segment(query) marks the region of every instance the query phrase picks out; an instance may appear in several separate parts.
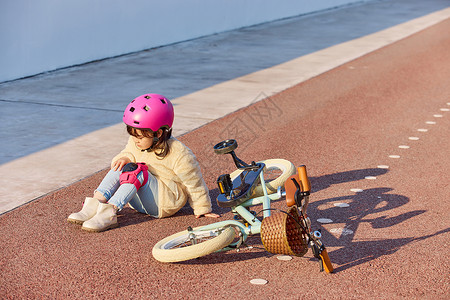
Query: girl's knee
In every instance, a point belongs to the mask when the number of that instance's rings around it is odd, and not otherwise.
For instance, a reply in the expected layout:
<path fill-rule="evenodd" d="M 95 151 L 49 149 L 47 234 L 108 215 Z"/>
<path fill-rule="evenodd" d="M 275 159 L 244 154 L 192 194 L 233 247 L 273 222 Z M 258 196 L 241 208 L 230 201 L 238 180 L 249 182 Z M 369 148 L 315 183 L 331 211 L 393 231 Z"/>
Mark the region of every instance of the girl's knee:
<path fill-rule="evenodd" d="M 143 163 L 130 163 L 124 166 L 122 174 L 120 176 L 120 184 L 130 183 L 134 185 L 135 185 L 137 191 L 141 186 L 146 184 L 148 180 L 148 167 Z M 141 173 L 143 176 L 143 180 L 138 179 L 138 177 Z"/>

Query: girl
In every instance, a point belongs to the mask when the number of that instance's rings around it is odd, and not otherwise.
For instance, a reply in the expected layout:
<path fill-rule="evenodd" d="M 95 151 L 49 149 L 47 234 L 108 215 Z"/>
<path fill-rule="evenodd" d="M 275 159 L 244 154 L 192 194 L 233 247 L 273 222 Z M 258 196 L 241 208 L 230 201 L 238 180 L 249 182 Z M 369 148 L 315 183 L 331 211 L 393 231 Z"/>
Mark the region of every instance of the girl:
<path fill-rule="evenodd" d="M 197 218 L 203 216 L 216 218 L 220 216 L 212 213 L 211 202 L 208 189 L 202 177 L 199 165 L 194 155 L 189 148 L 175 138 L 171 136 L 174 112 L 171 102 L 163 96 L 158 94 L 147 94 L 138 97 L 129 104 L 124 113 L 123 119 L 130 137 L 124 150 L 113 158 L 110 170 L 94 193 L 93 197 L 86 198 L 81 211 L 72 214 L 67 218 L 70 223 L 82 224 L 82 230 L 98 232 L 117 227 L 117 210 L 121 210 L 127 203 L 137 211 L 159 218 L 171 216 L 183 207 L 188 200 Z"/>

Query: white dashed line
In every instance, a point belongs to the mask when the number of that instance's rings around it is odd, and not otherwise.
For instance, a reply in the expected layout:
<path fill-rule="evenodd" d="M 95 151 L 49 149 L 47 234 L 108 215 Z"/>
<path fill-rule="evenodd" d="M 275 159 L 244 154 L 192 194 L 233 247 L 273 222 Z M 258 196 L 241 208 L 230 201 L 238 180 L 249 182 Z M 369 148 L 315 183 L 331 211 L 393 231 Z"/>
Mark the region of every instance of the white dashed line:
<path fill-rule="evenodd" d="M 353 234 L 353 231 L 349 229 L 345 228 L 334 228 L 330 230 L 331 233 L 335 233 L 340 234 L 345 236 L 346 235 Z"/>
<path fill-rule="evenodd" d="M 329 231 L 332 233 L 339 233 L 342 235 L 354 234 L 352 230 L 345 228 L 334 228 Z M 333 206 L 341 208 L 348 207 L 351 206 L 347 203 L 334 203 Z M 332 223 L 333 221 L 331 219 L 321 218 L 316 221 L 322 223 Z M 356 193 L 364 192 L 363 189 L 354 188 L 349 190 Z M 403 149 L 410 149 L 410 145 L 399 145 L 398 148 Z M 378 179 L 374 176 L 365 176 L 365 179 L 372 180 Z M 424 128 L 420 128 L 416 130 L 419 132 L 428 132 L 428 129 Z M 419 140 L 419 137 L 412 136 L 407 139 L 415 141 Z M 379 165 L 376 167 L 383 169 L 387 169 L 390 167 L 386 165 Z M 400 155 L 389 155 L 389 158 L 398 159 L 400 158 Z M 434 121 L 426 121 L 425 123 L 429 125 L 434 125 L 437 123 Z M 444 116 L 441 114 L 434 114 L 433 117 L 437 118 L 441 118 Z M 445 112 L 450 111 L 449 108 L 442 108 L 439 110 Z M 378 199 L 381 199 L 381 196 L 378 196 Z M 449 101 L 446 105 L 450 105 Z"/>
<path fill-rule="evenodd" d="M 334 203 L 334 206 L 337 207 L 343 208 L 351 206 L 347 203 Z"/>
<path fill-rule="evenodd" d="M 264 285 L 268 283 L 268 281 L 264 279 L 254 279 L 250 280 L 250 283 L 256 285 Z"/>
<path fill-rule="evenodd" d="M 293 257 L 288 255 L 278 255 L 277 258 L 278 260 L 283 261 L 287 261 L 292 260 Z"/>
<path fill-rule="evenodd" d="M 321 218 L 317 219 L 317 222 L 322 223 L 332 223 L 333 221 L 333 220 L 325 218 Z"/>

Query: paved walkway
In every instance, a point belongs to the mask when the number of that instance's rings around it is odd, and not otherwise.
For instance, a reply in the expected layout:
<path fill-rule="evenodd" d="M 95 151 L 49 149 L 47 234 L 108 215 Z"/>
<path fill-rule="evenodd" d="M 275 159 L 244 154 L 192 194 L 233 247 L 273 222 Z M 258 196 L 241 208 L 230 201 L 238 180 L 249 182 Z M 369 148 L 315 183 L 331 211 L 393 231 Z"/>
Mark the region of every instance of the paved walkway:
<path fill-rule="evenodd" d="M 351 61 L 181 136 L 181 140 L 192 149 L 203 167 L 203 175 L 214 199 L 218 192 L 216 182 L 218 175 L 234 168 L 229 156 L 214 155 L 211 148 L 213 143 L 230 136 L 239 140 L 238 156 L 246 161 L 274 158 L 286 158 L 296 165 L 307 164 L 313 191 L 307 211 L 314 229 L 320 229 L 335 269 L 335 274 L 320 273 L 310 250 L 305 256 L 285 261 L 265 251 L 258 235 L 248 240 L 252 248 L 213 254 L 183 263 L 165 264 L 152 259 L 151 250 L 156 241 L 190 226 L 194 227 L 215 222 L 208 218 L 195 218 L 187 205 L 171 218 L 155 219 L 126 207 L 118 215 L 119 228 L 96 234 L 81 231 L 80 226 L 66 222 L 68 214 L 80 208 L 82 199 L 95 188 L 107 170 L 103 171 L 0 216 L 0 295 L 6 299 L 230 299 L 243 298 L 278 299 L 450 299 L 450 258 L 447 247 L 450 236 L 450 210 L 448 177 L 450 140 L 450 61 L 450 18 L 436 24 L 396 42 Z M 220 208 L 213 200 L 213 211 L 222 214 L 221 220 L 232 219 L 230 209 Z M 261 277 L 269 282 L 265 285 L 251 285 L 250 280 Z M 273 203 L 274 208 L 286 209 L 285 201 L 281 200 Z"/>
<path fill-rule="evenodd" d="M 123 108 L 135 96 L 149 91 L 161 93 L 174 100 L 176 114 L 175 135 L 181 135 L 209 122 L 375 50 L 448 18 L 448 0 L 416 1 L 397 0 L 393 1 L 375 1 L 242 29 L 169 46 L 48 73 L 26 79 L 0 84 L 0 105 L 2 112 L 0 127 L 1 150 L 0 155 L 0 175 L 2 179 L 0 190 L 0 213 L 4 212 L 90 175 L 107 166 L 111 157 L 122 147 L 125 134 L 120 121 Z"/>

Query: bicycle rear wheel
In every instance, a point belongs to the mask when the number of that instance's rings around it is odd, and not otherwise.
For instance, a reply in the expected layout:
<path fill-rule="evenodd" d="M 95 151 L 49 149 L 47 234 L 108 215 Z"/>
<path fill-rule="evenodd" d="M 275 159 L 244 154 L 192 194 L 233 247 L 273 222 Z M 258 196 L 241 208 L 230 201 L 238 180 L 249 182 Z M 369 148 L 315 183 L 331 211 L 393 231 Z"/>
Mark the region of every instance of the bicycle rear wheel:
<path fill-rule="evenodd" d="M 210 254 L 227 246 L 233 241 L 236 235 L 235 229 L 231 227 L 224 227 L 211 230 L 200 230 L 202 227 L 197 227 L 190 232 L 186 231 L 180 232 L 165 238 L 157 243 L 153 248 L 152 253 L 155 259 L 161 262 L 177 262 L 189 260 Z"/>
<path fill-rule="evenodd" d="M 267 190 L 269 194 L 277 192 L 278 186 L 283 186 L 286 180 L 296 172 L 295 166 L 289 161 L 282 159 L 266 159 L 268 160 L 259 161 L 265 164 L 264 175 L 264 180 L 266 184 Z M 263 195 L 263 189 L 261 183 L 255 187 L 252 197 L 257 197 Z M 243 170 L 234 170 L 230 175 L 232 180 L 238 176 Z"/>

